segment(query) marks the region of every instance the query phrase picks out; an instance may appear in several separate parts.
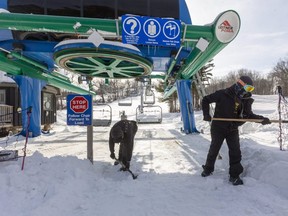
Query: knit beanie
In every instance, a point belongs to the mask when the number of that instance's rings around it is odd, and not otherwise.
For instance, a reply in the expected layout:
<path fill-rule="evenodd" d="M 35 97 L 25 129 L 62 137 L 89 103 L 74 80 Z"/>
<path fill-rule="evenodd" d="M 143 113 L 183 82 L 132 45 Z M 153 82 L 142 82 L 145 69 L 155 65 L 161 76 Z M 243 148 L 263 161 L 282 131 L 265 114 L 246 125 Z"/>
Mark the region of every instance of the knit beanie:
<path fill-rule="evenodd" d="M 245 84 L 253 86 L 253 82 L 251 78 L 248 76 L 242 76 L 241 75 L 240 80 L 242 80 Z"/>

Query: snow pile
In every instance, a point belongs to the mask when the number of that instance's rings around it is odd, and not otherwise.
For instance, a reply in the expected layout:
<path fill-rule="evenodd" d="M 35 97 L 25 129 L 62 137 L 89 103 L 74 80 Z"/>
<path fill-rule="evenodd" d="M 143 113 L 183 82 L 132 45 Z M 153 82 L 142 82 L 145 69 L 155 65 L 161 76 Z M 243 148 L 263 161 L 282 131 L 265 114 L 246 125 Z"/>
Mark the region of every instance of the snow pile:
<path fill-rule="evenodd" d="M 223 160 L 217 160 L 214 174 L 206 178 L 200 176 L 210 143 L 209 124 L 202 121 L 202 113 L 197 111 L 195 114 L 197 129 L 202 130 L 204 134 L 184 134 L 179 130 L 182 126 L 180 113 L 169 114 L 167 104 L 156 102 L 162 107 L 163 113 L 162 124 L 139 124 L 139 130 L 135 138 L 135 144 L 131 166 L 131 170 L 139 175 L 135 181 L 128 172 L 119 172 L 119 166 L 113 166 L 113 160 L 109 159 L 108 141 L 109 127 L 94 127 L 94 164 L 87 160 L 87 127 L 66 126 L 66 111 L 59 111 L 57 116 L 58 122 L 54 124 L 51 133 L 28 139 L 27 154 L 24 170 L 21 171 L 22 157 L 18 161 L 0 162 L 0 199 L 1 215 L 22 216 L 56 216 L 127 215 L 136 216 L 153 215 L 162 216 L 189 215 L 238 216 L 248 215 L 253 216 L 266 215 L 281 216 L 288 215 L 287 201 L 288 197 L 288 152 L 279 150 L 277 139 L 279 130 L 278 124 L 264 125 L 253 123 L 246 123 L 241 129 L 241 145 L 243 156 L 242 162 L 245 169 L 242 177 L 244 182 L 244 186 L 232 186 L 228 181 L 228 150 L 225 142 L 220 152 Z M 277 96 L 259 96 L 255 96 L 254 112 L 277 120 Z M 135 111 L 140 102 L 140 98 L 135 96 L 131 107 L 119 107 L 117 102 L 112 103 L 113 117 L 112 125 L 120 119 L 119 112 L 125 109 L 128 119 L 135 119 Z M 14 136 L 0 139 L 0 149 L 6 149 L 19 150 L 19 155 L 23 155 L 22 151 L 25 141 L 24 137 Z"/>

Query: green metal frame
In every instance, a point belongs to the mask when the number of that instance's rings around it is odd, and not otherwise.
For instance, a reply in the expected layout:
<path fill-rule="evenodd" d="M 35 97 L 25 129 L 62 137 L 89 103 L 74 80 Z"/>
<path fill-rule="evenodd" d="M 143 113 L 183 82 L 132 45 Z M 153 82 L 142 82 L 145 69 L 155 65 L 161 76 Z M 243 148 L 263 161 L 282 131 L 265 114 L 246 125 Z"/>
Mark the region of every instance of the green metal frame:
<path fill-rule="evenodd" d="M 152 69 L 151 63 L 146 59 L 139 56 L 119 53 L 114 53 L 112 50 L 108 52 L 76 49 L 78 50 L 61 51 L 55 54 L 55 61 L 62 67 L 81 74 L 88 74 L 91 72 L 92 76 L 99 76 L 105 78 L 130 78 L 142 75 L 149 75 Z M 96 30 L 101 33 L 105 39 L 117 41 L 121 41 L 122 23 L 120 19 L 113 20 L 107 19 L 55 16 L 28 14 L 4 13 L 3 11 L 0 15 L 0 29 L 6 29 L 24 31 L 44 32 L 65 33 L 72 33 L 83 37 L 87 37 L 91 34 L 91 30 Z M 182 23 L 181 32 L 181 47 L 191 48 L 191 52 L 185 60 L 177 72 L 176 79 L 190 79 L 209 61 L 234 39 L 234 38 L 226 42 L 220 41 L 216 33 L 217 28 L 216 24 L 224 13 L 233 13 L 239 20 L 239 28 L 240 26 L 240 19 L 238 15 L 235 11 L 230 10 L 222 13 L 209 25 L 201 26 Z M 16 62 L 9 59 L 1 51 L 0 58 L 1 64 L 0 69 L 10 74 L 18 74 L 25 75 L 45 80 L 49 83 L 59 87 L 74 88 L 68 81 L 52 74 L 46 73 L 46 66 L 38 62 L 31 60 L 29 63 L 29 58 L 18 58 Z M 209 44 L 204 51 L 198 48 L 197 44 L 200 39 L 204 39 Z M 177 60 L 173 59 L 166 76 L 154 76 L 167 81 L 172 68 Z M 164 97 L 164 99 L 170 96 L 176 89 L 172 83 Z M 87 73 L 91 67 L 97 70 Z M 104 70 L 103 74 L 100 70 Z M 238 29 L 235 36 L 238 34 Z M 151 75 L 153 79 L 153 72 Z"/>
<path fill-rule="evenodd" d="M 125 79 L 134 78 L 140 76 L 150 75 L 153 66 L 152 62 L 138 55 L 131 54 L 126 52 L 125 53 L 117 52 L 109 50 L 101 49 L 81 48 L 83 49 L 75 48 L 71 48 L 60 51 L 54 54 L 54 58 L 57 65 L 61 66 L 63 68 L 73 72 L 92 77 L 109 78 L 117 79 L 118 78 L 127 78 Z"/>
<path fill-rule="evenodd" d="M 81 88 L 80 87 L 73 84 L 66 78 L 60 77 L 56 72 L 52 73 L 45 73 L 41 71 L 40 71 L 38 67 L 30 64 L 27 64 L 27 62 L 20 59 L 14 60 L 16 59 L 12 59 L 10 55 L 3 52 L 0 52 L 0 70 L 5 72 L 11 75 L 19 75 L 28 76 L 37 79 L 45 81 L 49 84 L 53 86 L 65 89 L 74 92 L 82 94 L 96 94 L 94 93 L 89 91 Z"/>

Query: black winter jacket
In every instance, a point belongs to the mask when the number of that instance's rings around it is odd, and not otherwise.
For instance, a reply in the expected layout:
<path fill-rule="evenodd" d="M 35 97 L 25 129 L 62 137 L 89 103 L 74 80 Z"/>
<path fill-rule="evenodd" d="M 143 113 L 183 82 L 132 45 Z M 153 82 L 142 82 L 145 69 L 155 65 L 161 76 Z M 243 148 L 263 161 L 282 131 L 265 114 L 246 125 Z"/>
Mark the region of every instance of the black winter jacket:
<path fill-rule="evenodd" d="M 236 118 L 257 119 L 263 119 L 264 117 L 260 115 L 257 115 L 252 112 L 252 104 L 254 100 L 250 96 L 249 98 L 241 99 L 236 96 L 235 90 L 235 84 L 230 87 L 225 89 L 219 90 L 211 94 L 204 97 L 202 101 L 202 105 L 203 115 L 205 116 L 209 115 L 210 104 L 215 102 L 215 107 L 214 118 Z M 218 127 L 224 129 L 237 129 L 241 125 L 245 123 L 239 122 L 217 121 L 212 121 L 212 128 Z"/>
<path fill-rule="evenodd" d="M 109 148 L 111 153 L 114 153 L 115 143 L 111 135 L 112 131 L 115 130 L 120 130 L 123 132 L 124 136 L 120 143 L 120 145 L 125 145 L 124 149 L 126 150 L 124 151 L 122 156 L 128 161 L 130 161 L 131 160 L 134 143 L 134 137 L 138 129 L 138 127 L 136 121 L 128 120 L 122 120 L 114 124 L 110 131 L 109 138 Z"/>

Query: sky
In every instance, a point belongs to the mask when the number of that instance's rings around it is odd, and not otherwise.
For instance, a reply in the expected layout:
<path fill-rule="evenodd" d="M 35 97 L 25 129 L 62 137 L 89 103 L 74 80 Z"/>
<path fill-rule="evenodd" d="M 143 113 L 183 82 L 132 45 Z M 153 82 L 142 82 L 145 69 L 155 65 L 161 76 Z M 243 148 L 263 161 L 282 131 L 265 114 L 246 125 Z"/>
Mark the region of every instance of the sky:
<path fill-rule="evenodd" d="M 129 216 L 238 216 L 288 216 L 287 202 L 288 198 L 288 152 L 279 150 L 277 139 L 279 135 L 279 124 L 264 125 L 249 122 L 240 128 L 242 159 L 244 170 L 242 177 L 245 185 L 237 186 L 231 185 L 228 180 L 229 163 L 227 146 L 224 142 L 220 152 L 223 160 L 217 160 L 213 175 L 205 178 L 201 177 L 201 165 L 205 163 L 206 157 L 210 143 L 209 123 L 203 121 L 201 111 L 195 111 L 196 126 L 198 130 L 204 132 L 199 134 L 181 134 L 182 121 L 179 113 L 168 113 L 167 104 L 156 100 L 156 104 L 162 108 L 163 119 L 161 124 L 139 124 L 130 168 L 139 177 L 134 180 L 128 172 L 119 172 L 120 165 L 114 167 L 113 160 L 109 158 L 108 136 L 111 126 L 120 119 L 119 112 L 125 110 L 129 120 L 136 120 L 135 111 L 140 102 L 140 97 L 132 97 L 132 105 L 128 107 L 118 106 L 117 101 L 109 104 L 112 108 L 112 125 L 108 127 L 93 127 L 93 134 L 93 165 L 87 158 L 87 130 L 85 126 L 66 126 L 66 110 L 57 111 L 57 123 L 53 124 L 50 133 L 27 139 L 27 156 L 22 170 L 23 157 L 15 161 L 0 162 L 0 203 L 1 215 L 18 216 L 89 216 L 93 215 L 114 216 L 122 215 Z M 278 99 L 277 95 L 264 96 L 254 95 L 255 101 L 253 105 L 254 113 L 266 116 L 272 119 L 278 119 L 277 107 Z M 25 143 L 25 136 L 11 135 L 0 139 L 0 150 L 18 150 L 21 157 Z M 94 114 L 98 118 L 107 118 L 108 114 L 104 105 L 101 109 L 94 107 Z M 158 108 L 152 107 L 150 111 Z M 116 144 L 116 150 L 120 147 Z"/>
<path fill-rule="evenodd" d="M 260 72 L 260 74 L 266 74 L 270 72 L 280 59 L 288 58 L 288 23 L 287 25 L 288 15 L 287 11 L 288 5 L 288 1 L 284 0 L 263 1 L 263 0 L 241 0 L 236 1 L 226 0 L 189 0 L 191 1 L 186 1 L 189 9 L 193 25 L 204 25 L 213 22 L 216 17 L 222 12 L 229 10 L 234 10 L 239 14 L 241 21 L 240 31 L 234 40 L 223 49 L 214 59 L 215 67 L 213 71 L 213 75 L 219 77 L 224 76 L 231 71 L 235 71 L 242 68 Z"/>

